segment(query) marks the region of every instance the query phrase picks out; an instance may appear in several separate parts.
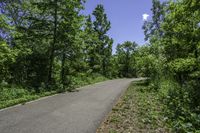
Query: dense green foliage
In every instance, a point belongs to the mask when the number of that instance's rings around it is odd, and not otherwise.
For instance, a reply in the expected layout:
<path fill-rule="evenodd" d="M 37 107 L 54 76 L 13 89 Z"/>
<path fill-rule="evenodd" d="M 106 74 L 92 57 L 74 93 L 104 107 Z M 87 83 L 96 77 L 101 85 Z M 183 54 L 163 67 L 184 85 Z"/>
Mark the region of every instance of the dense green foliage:
<path fill-rule="evenodd" d="M 109 45 L 108 49 L 102 52 L 109 51 L 108 55 L 111 55 L 112 51 L 112 41 L 105 41 L 105 39 L 110 40 L 106 33 L 110 28 L 110 23 L 107 19 L 102 5 L 98 5 L 94 12 L 95 17 L 97 18 L 93 25 L 92 21 L 90 26 L 87 21 L 85 24 L 85 17 L 79 13 L 82 10 L 84 1 L 76 0 L 49 0 L 47 1 L 43 0 L 39 1 L 35 0 L 31 1 L 24 0 L 18 1 L 8 1 L 10 0 L 0 2 L 1 10 L 0 16 L 1 24 L 1 28 L 0 55 L 1 59 L 0 64 L 1 69 L 0 78 L 0 82 L 6 82 L 9 84 L 13 84 L 33 88 L 38 91 L 43 84 L 47 90 L 56 87 L 67 86 L 71 84 L 72 78 L 77 76 L 81 73 L 86 73 L 86 75 L 94 72 L 98 73 L 100 71 L 93 71 L 93 66 L 90 65 L 89 57 L 94 55 L 90 55 L 92 49 L 96 48 L 95 51 L 99 50 L 99 45 Z M 96 62 L 104 59 L 103 54 L 97 53 L 100 59 L 95 59 Z M 96 63 L 102 70 L 103 68 L 101 61 Z M 87 42 L 87 39 L 93 42 L 97 41 L 95 45 L 89 44 L 92 42 Z M 88 32 L 94 31 L 94 35 L 88 36 Z M 98 31 L 97 27 L 102 27 L 99 29 L 105 29 L 105 31 Z M 105 38 L 99 37 L 100 35 Z M 96 25 L 96 23 L 101 25 Z"/>
<path fill-rule="evenodd" d="M 163 102 L 166 106 L 166 118 L 174 129 L 175 132 L 200 132 L 200 103 L 199 99 L 200 95 L 200 83 L 199 85 L 200 77 L 200 66 L 199 58 L 200 60 L 199 52 L 200 36 L 199 38 L 200 30 L 200 1 L 194 0 L 189 0 L 171 1 L 162 3 L 157 0 L 153 0 L 152 14 L 153 12 L 152 20 L 146 21 L 143 28 L 145 32 L 146 38 L 149 42 L 149 46 L 143 46 L 139 53 L 147 53 L 142 58 L 143 66 L 147 66 L 145 69 L 147 75 L 149 75 L 151 79 L 151 87 L 161 92 Z"/>
<path fill-rule="evenodd" d="M 118 66 L 118 76 L 121 77 L 132 77 L 136 76 L 136 68 L 135 64 L 136 64 L 135 56 L 137 44 L 135 42 L 131 42 L 127 41 L 122 44 L 118 44 L 116 54 L 118 62 L 117 64 Z"/>
<path fill-rule="evenodd" d="M 62 92 L 66 90 L 71 90 L 79 86 L 104 80 L 108 78 L 126 77 L 135 76 L 134 71 L 128 67 L 133 66 L 132 56 L 136 46 L 135 43 L 130 43 L 121 47 L 117 55 L 112 55 L 112 49 L 113 39 L 108 36 L 107 33 L 111 28 L 111 24 L 106 15 L 103 5 L 97 5 L 92 14 L 88 16 L 82 15 L 80 11 L 84 9 L 85 0 L 20 0 L 16 1 L 10 0 L 0 2 L 0 92 L 1 100 L 0 107 L 3 107 L 24 101 L 28 101 L 41 96 L 45 93 L 51 94 L 57 92 Z M 126 53 L 128 54 L 126 58 L 128 62 L 123 59 Z M 12 102 L 8 102 L 11 100 L 15 100 Z"/>

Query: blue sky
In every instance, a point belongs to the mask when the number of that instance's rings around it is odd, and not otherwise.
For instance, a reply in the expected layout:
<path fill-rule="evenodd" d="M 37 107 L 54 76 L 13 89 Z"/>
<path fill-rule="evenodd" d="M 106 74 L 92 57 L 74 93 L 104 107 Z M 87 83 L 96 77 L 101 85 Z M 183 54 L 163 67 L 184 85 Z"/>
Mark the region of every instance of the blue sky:
<path fill-rule="evenodd" d="M 143 19 L 143 15 L 146 14 L 150 15 L 149 20 L 151 17 L 151 10 L 152 4 L 151 0 L 87 0 L 87 1 L 85 5 L 85 10 L 82 12 L 87 15 L 92 13 L 97 4 L 103 4 L 106 12 L 111 23 L 112 28 L 111 29 L 108 33 L 108 35 L 114 39 L 113 51 L 118 43 L 122 43 L 125 41 L 134 41 L 141 45 L 145 43 L 144 38 L 144 34 L 142 28 L 143 23 L 144 23 Z"/>

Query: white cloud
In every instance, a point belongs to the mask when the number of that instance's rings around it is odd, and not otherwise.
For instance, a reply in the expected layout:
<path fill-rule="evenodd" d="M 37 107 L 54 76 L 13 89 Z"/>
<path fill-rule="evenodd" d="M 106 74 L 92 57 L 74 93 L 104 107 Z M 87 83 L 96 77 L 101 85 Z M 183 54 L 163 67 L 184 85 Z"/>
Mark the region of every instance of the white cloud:
<path fill-rule="evenodd" d="M 147 20 L 149 16 L 149 15 L 145 13 L 144 15 L 143 13 L 143 21 L 147 21 Z"/>
<path fill-rule="evenodd" d="M 196 25 L 199 27 L 200 27 L 200 22 Z"/>

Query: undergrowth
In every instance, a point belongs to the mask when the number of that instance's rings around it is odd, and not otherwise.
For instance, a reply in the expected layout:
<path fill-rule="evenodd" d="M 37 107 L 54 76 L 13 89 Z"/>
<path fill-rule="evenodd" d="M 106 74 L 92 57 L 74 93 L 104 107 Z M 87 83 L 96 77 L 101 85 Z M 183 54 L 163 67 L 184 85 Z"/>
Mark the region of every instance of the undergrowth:
<path fill-rule="evenodd" d="M 59 86 L 51 89 L 46 89 L 42 87 L 38 88 L 40 89 L 27 88 L 19 86 L 9 85 L 4 83 L 0 85 L 0 109 L 15 105 L 20 103 L 24 104 L 29 101 L 37 99 L 41 97 L 47 96 L 67 91 L 71 91 L 78 87 L 95 83 L 107 80 L 109 79 L 99 74 L 92 74 L 88 76 L 88 75 L 83 74 L 81 75 L 73 76 L 71 79 L 70 84 L 64 88 L 64 89 Z"/>
<path fill-rule="evenodd" d="M 190 91 L 193 89 L 187 85 L 189 84 L 185 84 L 185 86 L 181 86 L 175 82 L 167 80 L 166 80 L 162 82 L 161 83 L 161 87 L 159 91 L 161 99 L 162 99 L 162 103 L 164 106 L 164 111 L 163 113 L 165 117 L 166 121 L 173 130 L 173 132 L 180 133 L 200 133 L 200 116 L 199 111 L 200 113 L 200 108 L 198 107 L 194 108 L 191 106 L 195 104 L 194 103 L 191 98 L 192 97 L 193 97 L 190 93 Z"/>
<path fill-rule="evenodd" d="M 107 119 L 98 130 L 98 133 L 139 133 L 137 132 L 146 133 L 166 133 L 170 132 L 170 131 L 165 124 L 166 123 L 163 114 L 162 114 L 164 106 L 160 102 L 158 93 L 150 88 L 146 82 L 142 81 L 143 82 L 137 82 L 132 84 L 125 93 L 116 106 L 115 106 L 110 114 Z"/>

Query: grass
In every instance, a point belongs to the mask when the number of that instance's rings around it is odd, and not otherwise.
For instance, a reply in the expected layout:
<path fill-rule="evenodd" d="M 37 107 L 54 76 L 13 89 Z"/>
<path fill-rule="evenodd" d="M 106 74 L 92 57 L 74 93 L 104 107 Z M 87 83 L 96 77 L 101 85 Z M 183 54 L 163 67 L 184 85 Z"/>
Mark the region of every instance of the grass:
<path fill-rule="evenodd" d="M 37 93 L 33 91 L 29 91 L 23 88 L 15 87 L 16 88 L 12 87 L 4 87 L 0 89 L 0 109 L 1 109 L 15 105 L 21 103 L 21 104 L 25 104 L 27 102 L 38 99 L 39 98 L 55 94 L 58 92 L 56 91 L 46 91 L 45 93 L 45 91 L 38 93 Z"/>
<path fill-rule="evenodd" d="M 154 90 L 149 89 L 148 85 L 143 81 L 142 82 L 140 81 L 141 82 L 136 82 L 132 83 L 132 84 L 121 98 L 117 104 L 112 110 L 112 111 L 109 115 L 106 120 L 97 131 L 97 133 L 166 133 L 171 132 L 166 127 L 164 115 L 162 114 L 163 110 L 162 111 L 163 107 L 159 99 L 158 93 L 153 91 Z"/>
<path fill-rule="evenodd" d="M 57 91 L 56 89 L 54 90 L 48 91 L 44 89 L 41 89 L 43 90 L 39 92 L 41 93 L 36 93 L 35 91 L 17 86 L 0 86 L 0 109 L 1 109 L 12 106 L 18 104 L 26 104 L 26 102 L 27 102 L 38 99 L 42 97 L 49 96 L 55 94 L 60 93 L 60 92 L 59 88 Z M 108 79 L 100 75 L 95 75 L 95 74 L 89 77 L 81 76 L 77 77 L 73 77 L 72 83 L 73 84 L 69 86 L 72 88 L 67 88 L 69 91 L 75 88 L 76 88 L 87 85 L 92 84 L 103 81 L 108 80 Z"/>

